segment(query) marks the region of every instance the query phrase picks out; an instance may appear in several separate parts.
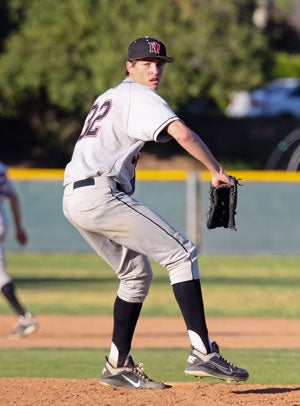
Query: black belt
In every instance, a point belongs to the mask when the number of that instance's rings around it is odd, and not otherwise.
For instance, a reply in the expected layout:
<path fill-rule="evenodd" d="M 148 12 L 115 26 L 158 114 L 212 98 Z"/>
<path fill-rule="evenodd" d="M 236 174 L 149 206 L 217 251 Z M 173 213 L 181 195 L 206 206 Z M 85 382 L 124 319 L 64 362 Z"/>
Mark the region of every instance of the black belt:
<path fill-rule="evenodd" d="M 86 178 L 88 179 L 78 180 L 80 181 L 75 181 L 73 184 L 73 189 L 74 189 L 87 186 L 95 185 L 95 179 L 93 178 Z"/>

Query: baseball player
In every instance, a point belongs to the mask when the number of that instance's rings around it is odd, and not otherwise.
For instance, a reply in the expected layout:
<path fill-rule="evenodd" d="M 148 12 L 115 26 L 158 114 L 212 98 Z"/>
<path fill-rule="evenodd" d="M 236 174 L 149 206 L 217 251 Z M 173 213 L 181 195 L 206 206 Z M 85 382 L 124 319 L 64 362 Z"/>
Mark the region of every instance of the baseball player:
<path fill-rule="evenodd" d="M 4 202 L 5 198 L 9 199 L 16 230 L 16 239 L 21 245 L 25 245 L 27 242 L 27 235 L 22 225 L 21 212 L 18 197 L 15 189 L 12 183 L 8 178 L 6 168 L 4 164 L 0 161 L 0 285 L 1 291 L 14 311 L 18 316 L 18 324 L 15 330 L 10 334 L 10 338 L 20 338 L 28 335 L 36 331 L 38 327 L 35 317 L 23 307 L 16 295 L 15 286 L 11 277 L 7 274 L 5 262 L 4 247 L 4 242 L 8 229 L 8 223 L 6 214 L 4 208 Z"/>
<path fill-rule="evenodd" d="M 152 278 L 152 272 L 148 257 L 164 266 L 168 272 L 173 291 L 186 325 L 191 344 L 191 351 L 185 370 L 186 374 L 201 377 L 212 377 L 224 380 L 245 381 L 248 377 L 248 372 L 226 361 L 221 355 L 217 344 L 210 341 L 206 324 L 199 274 L 197 252 L 195 245 L 158 215 L 132 197 L 135 187 L 135 170 L 140 152 L 146 141 L 163 142 L 174 139 L 190 154 L 205 165 L 211 174 L 212 183 L 216 186 L 222 183 L 232 183 L 230 179 L 197 134 L 187 127 L 157 92 L 166 64 L 174 61 L 167 55 L 165 45 L 159 40 L 145 36 L 132 42 L 129 47 L 126 65 L 126 78 L 117 86 L 106 91 L 95 100 L 87 116 L 81 133 L 75 146 L 71 160 L 65 167 L 63 208 L 64 214 L 95 251 L 100 256 L 113 268 L 120 282 L 113 310 L 113 327 L 111 347 L 100 380 L 104 384 L 139 389 L 163 389 L 166 384 L 150 379 L 145 373 L 142 364 L 135 364 L 131 355 L 131 343 L 143 303 L 148 293 Z"/>

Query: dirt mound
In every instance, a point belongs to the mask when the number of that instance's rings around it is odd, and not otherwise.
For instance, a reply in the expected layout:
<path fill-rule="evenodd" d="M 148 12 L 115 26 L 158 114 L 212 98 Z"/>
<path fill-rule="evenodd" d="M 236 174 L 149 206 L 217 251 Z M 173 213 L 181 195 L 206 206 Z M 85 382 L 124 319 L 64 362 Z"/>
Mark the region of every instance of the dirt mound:
<path fill-rule="evenodd" d="M 189 406 L 200 405 L 256 405 L 281 405 L 300 406 L 300 386 L 290 385 L 262 385 L 210 383 L 198 380 L 193 383 L 168 383 L 170 387 L 162 391 L 134 391 L 129 389 L 113 388 L 101 385 L 97 379 L 64 379 L 0 378 L 0 406 L 91 406 L 100 405 L 111 406 L 132 405 L 139 406 L 164 404 L 164 406 L 183 405 Z M 22 340 L 8 340 L 7 335 L 11 330 L 15 316 L 7 315 L 0 315 L 1 332 L 0 337 L 0 348 L 46 348 L 63 347 L 76 348 L 80 347 L 89 348 L 110 347 L 112 321 L 110 317 L 87 316 L 52 316 L 38 315 L 40 328 L 38 332 Z M 207 319 L 211 336 L 227 348 L 288 348 L 300 348 L 300 320 L 248 319 L 223 319 Z M 187 347 L 189 343 L 182 319 L 174 317 L 166 318 L 140 318 L 133 345 L 134 348 L 151 347 Z"/>
<path fill-rule="evenodd" d="M 207 406 L 212 405 L 257 405 L 299 405 L 300 388 L 296 386 L 263 385 L 190 383 L 169 383 L 170 388 L 156 391 L 136 391 L 128 389 L 107 387 L 99 384 L 98 380 L 91 379 L 83 380 L 74 380 L 56 379 L 2 378 L 0 381 L 1 405 L 30 406 L 36 405 L 47 406 L 88 406 L 103 405 L 107 406 L 132 405 L 139 406 L 164 404 L 164 406 L 185 405 L 191 406 L 203 404 Z"/>

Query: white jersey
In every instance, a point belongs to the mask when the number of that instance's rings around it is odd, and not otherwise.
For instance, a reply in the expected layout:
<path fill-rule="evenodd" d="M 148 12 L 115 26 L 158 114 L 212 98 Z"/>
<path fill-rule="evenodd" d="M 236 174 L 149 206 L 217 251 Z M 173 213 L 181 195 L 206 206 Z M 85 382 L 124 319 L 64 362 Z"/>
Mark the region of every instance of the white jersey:
<path fill-rule="evenodd" d="M 1 210 L 5 198 L 8 197 L 15 195 L 16 193 L 14 186 L 10 180 L 8 179 L 7 174 L 6 166 L 0 161 L 0 210 Z"/>
<path fill-rule="evenodd" d="M 7 279 L 5 270 L 5 266 L 3 262 L 1 262 L 1 258 L 3 258 L 3 247 L 2 243 L 6 235 L 8 228 L 8 218 L 5 211 L 4 205 L 4 201 L 6 197 L 10 197 L 16 195 L 16 191 L 12 182 L 8 179 L 7 174 L 6 167 L 0 160 L 0 287 L 3 286 L 4 282 L 7 282 Z"/>
<path fill-rule="evenodd" d="M 64 185 L 79 180 L 104 174 L 105 176 L 114 178 L 126 193 L 131 194 L 134 190 L 135 168 L 140 151 L 147 141 L 166 142 L 172 138 L 162 130 L 171 122 L 178 119 L 176 115 L 165 101 L 153 90 L 130 79 L 126 78 L 122 83 L 99 96 L 94 103 L 86 119 L 81 133 L 75 146 L 72 158 L 65 170 Z"/>

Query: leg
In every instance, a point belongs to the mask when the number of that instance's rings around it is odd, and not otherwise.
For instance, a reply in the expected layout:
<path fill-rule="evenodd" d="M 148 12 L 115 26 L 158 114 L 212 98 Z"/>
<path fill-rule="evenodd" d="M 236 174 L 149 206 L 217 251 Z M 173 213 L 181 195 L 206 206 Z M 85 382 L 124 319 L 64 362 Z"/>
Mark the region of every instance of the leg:
<path fill-rule="evenodd" d="M 133 389 L 163 389 L 166 387 L 163 382 L 154 381 L 147 376 L 144 372 L 142 364 L 135 365 L 130 353 L 132 340 L 136 326 L 145 297 L 148 293 L 150 284 L 152 279 L 152 272 L 149 261 L 144 257 L 117 244 L 107 239 L 100 235 L 91 234 L 83 230 L 80 231 L 85 238 L 97 251 L 100 255 L 99 247 L 101 246 L 101 256 L 115 269 L 120 280 L 120 285 L 114 306 L 113 317 L 113 328 L 111 348 L 100 378 L 100 383 L 107 385 L 126 387 Z M 122 272 L 117 272 L 119 268 Z"/>
<path fill-rule="evenodd" d="M 184 318 L 191 342 L 192 346 L 198 349 L 204 354 L 212 352 L 208 334 L 205 317 L 200 280 L 194 280 L 192 281 L 182 282 L 173 285 L 173 291 L 178 304 Z"/>
<path fill-rule="evenodd" d="M 12 280 L 7 273 L 4 255 L 4 250 L 2 242 L 0 242 L 0 283 L 1 291 L 5 298 L 17 315 L 22 316 L 26 315 L 25 314 L 25 310 L 16 296 L 15 287 L 15 286 Z"/>
<path fill-rule="evenodd" d="M 4 296 L 8 302 L 17 314 L 21 316 L 24 316 L 26 312 L 24 308 L 16 296 L 15 290 L 15 286 L 13 281 L 10 282 L 1 287 L 1 290 Z"/>
<path fill-rule="evenodd" d="M 11 333 L 10 338 L 18 338 L 23 337 L 36 331 L 38 327 L 36 319 L 23 307 L 17 297 L 15 292 L 15 288 L 13 280 L 9 277 L 6 271 L 4 256 L 3 247 L 0 242 L 0 283 L 1 291 L 6 299 L 13 309 L 18 316 L 18 325 L 16 329 Z"/>
<path fill-rule="evenodd" d="M 97 253 L 110 264 L 117 274 L 120 281 L 119 287 L 115 301 L 113 314 L 114 318 L 112 340 L 111 348 L 109 356 L 109 362 L 116 367 L 124 366 L 129 357 L 131 348 L 131 344 L 135 329 L 143 303 L 148 293 L 152 279 L 152 270 L 149 262 L 147 258 L 113 242 L 100 235 L 91 235 L 87 232 L 83 231 L 85 237 L 93 246 L 97 241 L 97 251 L 101 245 L 101 252 Z M 93 242 L 91 240 L 92 236 Z"/>
<path fill-rule="evenodd" d="M 142 307 L 142 303 L 131 303 L 124 301 L 117 296 L 115 301 L 114 308 L 114 323 L 112 339 L 112 344 L 110 353 L 109 357 L 109 361 L 112 365 L 116 367 L 120 367 L 124 366 L 130 355 L 131 344 L 135 329 L 140 313 Z"/>
<path fill-rule="evenodd" d="M 115 367 L 121 367 L 128 361 L 130 354 L 132 340 L 136 326 L 145 297 L 148 293 L 152 278 L 152 272 L 150 264 L 147 258 L 116 243 L 99 234 L 91 233 L 78 227 L 80 232 L 85 239 L 94 249 L 115 271 L 118 276 L 120 283 L 114 306 L 113 315 L 113 330 L 111 347 L 109 357 L 110 364 Z"/>

